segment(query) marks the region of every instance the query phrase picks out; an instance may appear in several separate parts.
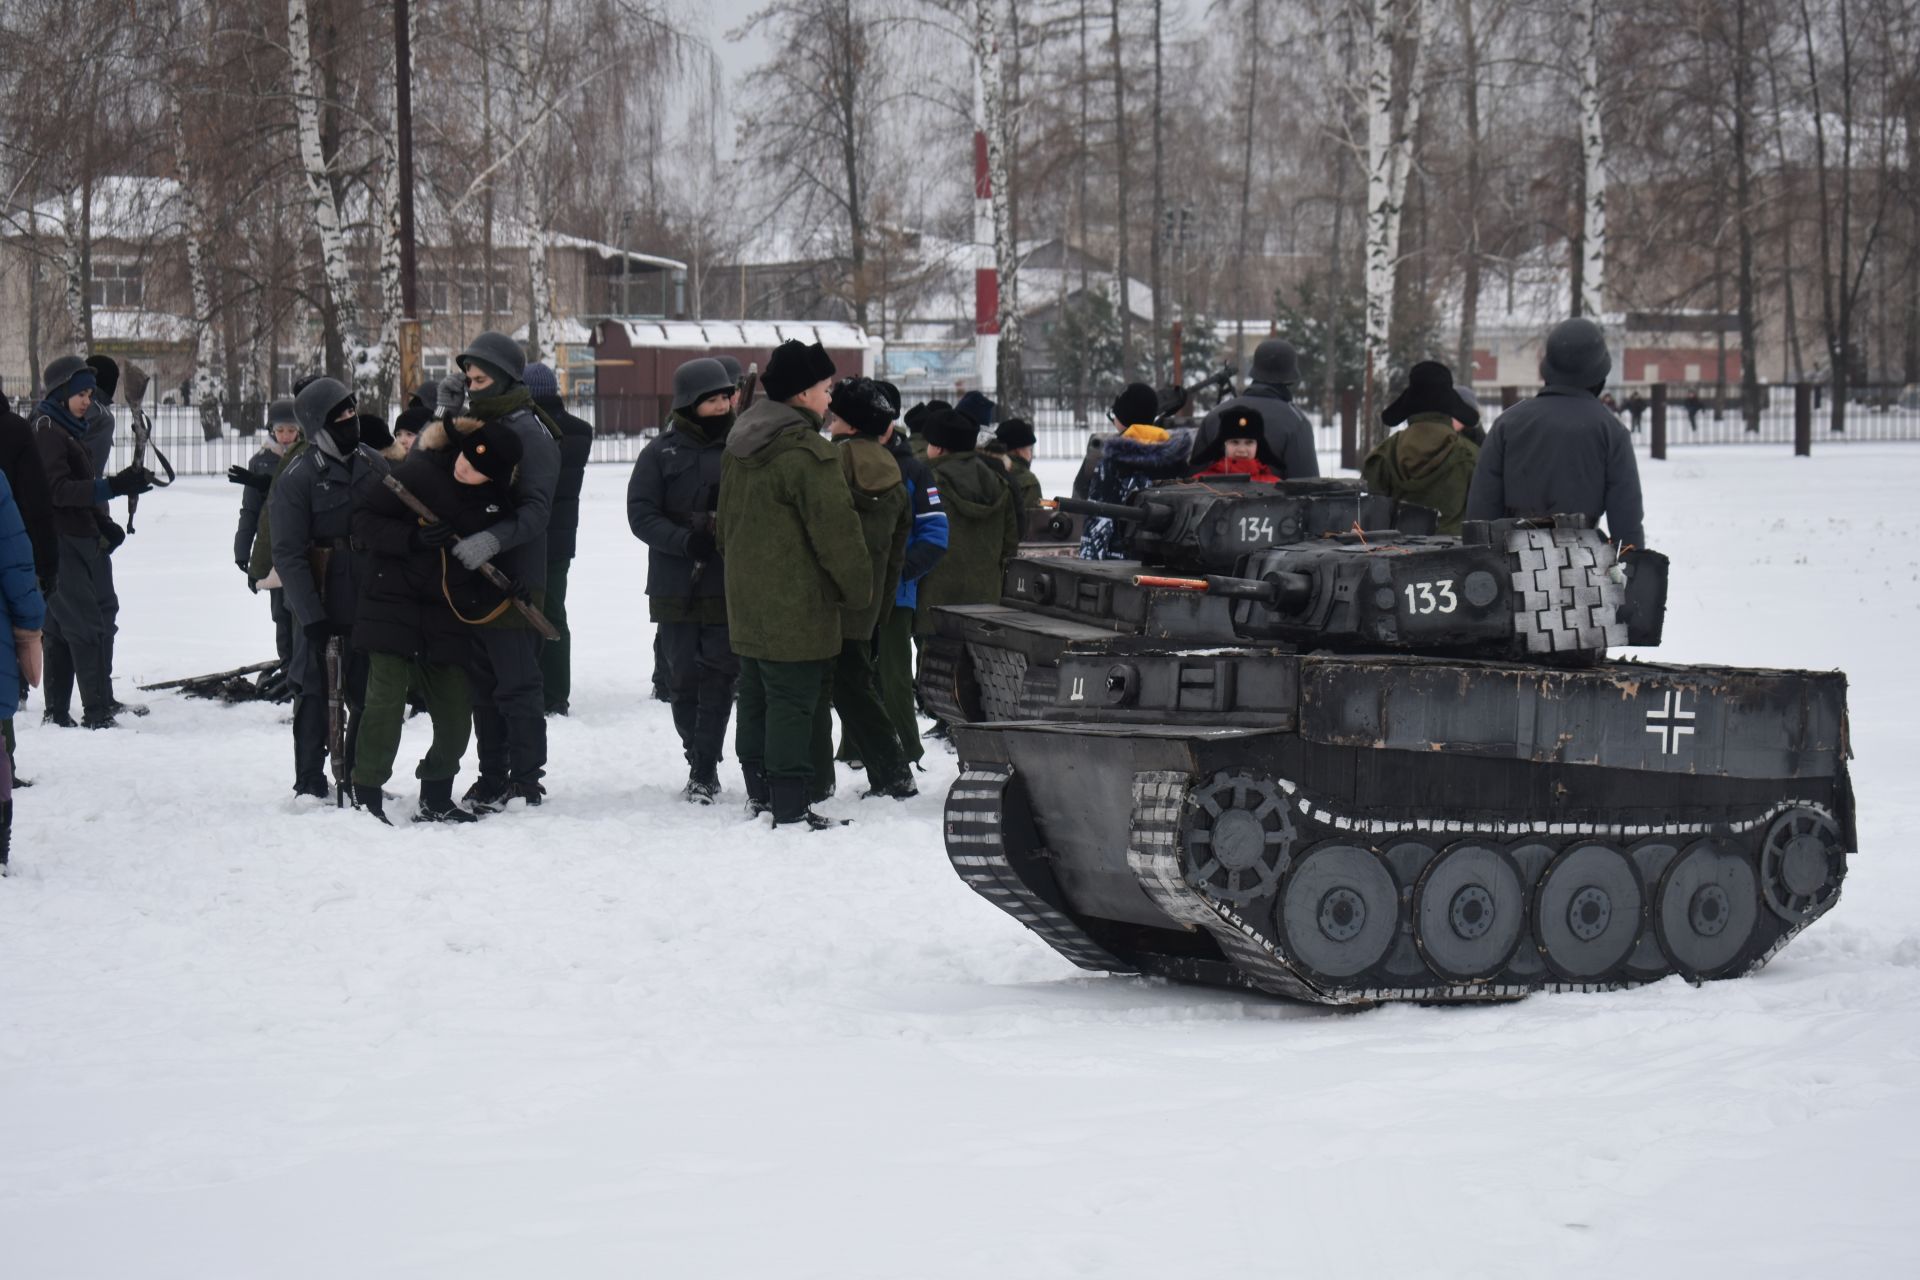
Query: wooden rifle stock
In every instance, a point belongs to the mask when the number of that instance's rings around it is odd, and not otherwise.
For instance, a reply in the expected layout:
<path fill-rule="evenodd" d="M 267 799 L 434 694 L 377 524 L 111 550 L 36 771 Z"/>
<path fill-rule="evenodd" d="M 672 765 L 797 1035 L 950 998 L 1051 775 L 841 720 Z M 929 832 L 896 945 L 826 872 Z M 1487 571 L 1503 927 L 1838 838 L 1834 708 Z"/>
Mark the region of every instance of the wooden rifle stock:
<path fill-rule="evenodd" d="M 519 596 L 516 585 L 489 561 L 481 564 L 477 570 L 489 583 L 505 592 L 509 601 L 544 639 L 559 640 L 560 633 L 538 608 Z M 440 523 L 439 518 L 407 488 L 405 484 L 391 474 L 382 476 L 382 482 L 398 499 L 421 519 L 430 523 Z"/>

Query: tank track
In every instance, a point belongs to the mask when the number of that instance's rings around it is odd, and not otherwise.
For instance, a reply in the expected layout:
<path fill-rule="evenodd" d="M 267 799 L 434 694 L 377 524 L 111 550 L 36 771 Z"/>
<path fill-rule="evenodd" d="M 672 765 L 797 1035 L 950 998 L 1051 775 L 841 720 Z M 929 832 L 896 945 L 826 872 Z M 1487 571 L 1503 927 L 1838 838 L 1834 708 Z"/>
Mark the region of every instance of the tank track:
<path fill-rule="evenodd" d="M 1231 968 L 1230 981 L 1271 994 L 1321 1004 L 1360 1006 L 1393 1001 L 1466 1002 L 1513 1000 L 1538 991 L 1615 991 L 1677 974 L 1693 982 L 1752 974 L 1837 901 L 1846 861 L 1842 820 L 1822 803 L 1791 798 L 1731 820 L 1665 823 L 1395 821 L 1343 815 L 1317 802 L 1289 780 L 1226 771 L 1203 780 L 1182 772 L 1135 773 L 1127 864 L 1149 900 L 1182 929 L 1204 931 Z M 1014 804 L 1030 827 L 1011 766 L 969 764 L 949 801 L 949 853 L 963 879 L 1081 966 L 1217 981 L 1217 970 L 1147 943 L 1105 946 L 1106 922 L 1076 920 L 1050 882 L 1011 890 L 1005 877 L 1035 874 L 1002 839 L 999 863 L 969 863 L 990 842 L 956 839 L 955 832 L 989 833 L 987 809 Z"/>

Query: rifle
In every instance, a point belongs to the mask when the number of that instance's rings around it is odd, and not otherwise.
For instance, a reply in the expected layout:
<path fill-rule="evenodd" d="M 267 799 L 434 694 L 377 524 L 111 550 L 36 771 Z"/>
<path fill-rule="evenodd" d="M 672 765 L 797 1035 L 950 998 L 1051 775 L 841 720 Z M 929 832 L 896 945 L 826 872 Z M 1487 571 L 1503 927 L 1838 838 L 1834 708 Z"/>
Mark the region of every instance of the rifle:
<path fill-rule="evenodd" d="M 279 666 L 280 662 L 276 659 L 257 663 L 226 671 L 205 675 L 189 677 L 138 686 L 143 691 L 156 691 L 218 685 L 230 680 L 271 670 Z"/>
<path fill-rule="evenodd" d="M 156 461 L 164 471 L 166 479 L 162 481 L 156 478 L 153 483 L 156 488 L 169 486 L 176 478 L 173 466 L 152 439 L 152 430 L 141 404 L 149 378 L 145 371 L 129 361 L 124 378 L 128 392 L 127 401 L 131 416 L 130 421 L 134 444 L 131 461 L 135 467 L 143 467 L 146 453 L 150 447 Z M 135 519 L 139 503 L 139 494 L 128 496 L 128 519 L 125 531 L 130 535 L 135 532 Z"/>
<path fill-rule="evenodd" d="M 740 413 L 752 406 L 756 390 L 759 374 L 757 362 L 751 363 L 742 380 L 740 391 L 741 400 L 740 407 Z"/>
<path fill-rule="evenodd" d="M 1237 374 L 1237 366 L 1231 362 L 1226 362 L 1222 367 L 1195 384 L 1183 388 L 1171 389 L 1171 394 L 1162 392 L 1161 411 L 1156 418 L 1156 425 L 1166 426 L 1187 403 L 1195 402 L 1200 394 L 1212 389 L 1232 395 L 1232 378 Z"/>
<path fill-rule="evenodd" d="M 324 663 L 327 689 L 327 712 L 328 750 L 334 783 L 336 807 L 345 807 L 349 784 L 347 769 L 347 719 L 345 705 L 344 638 L 337 633 L 329 636 L 326 646 Z"/>
<path fill-rule="evenodd" d="M 477 570 L 490 583 L 507 594 L 508 599 L 536 631 L 547 640 L 560 640 L 560 632 L 534 605 L 519 596 L 516 585 L 489 561 L 481 564 Z M 421 519 L 429 523 L 440 523 L 439 518 L 395 476 L 387 474 L 382 477 L 382 482 L 404 505 Z"/>

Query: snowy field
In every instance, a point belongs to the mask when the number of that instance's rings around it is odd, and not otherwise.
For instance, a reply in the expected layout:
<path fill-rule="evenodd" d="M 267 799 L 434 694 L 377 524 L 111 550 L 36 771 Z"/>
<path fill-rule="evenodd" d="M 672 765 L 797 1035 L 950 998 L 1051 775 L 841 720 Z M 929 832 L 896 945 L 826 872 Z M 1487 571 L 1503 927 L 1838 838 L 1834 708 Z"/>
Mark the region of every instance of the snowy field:
<path fill-rule="evenodd" d="M 1332 1013 L 1214 991 L 1084 975 L 961 885 L 942 856 L 939 825 L 953 758 L 934 747 L 917 802 L 860 802 L 850 774 L 826 809 L 857 824 L 826 836 L 777 833 L 744 820 L 731 761 L 725 807 L 690 809 L 666 707 L 648 700 L 644 556 L 624 526 L 624 466 L 590 470 L 573 596 L 576 716 L 553 724 L 550 803 L 463 829 L 380 828 L 364 815 L 292 801 L 290 741 L 278 709 L 154 697 L 152 716 L 114 734 L 43 729 L 38 696 L 22 719 L 14 878 L 0 882 L 0 1277 L 1155 1277 L 1204 1275 L 1711 1276 L 1920 1275 L 1914 1208 L 1920 1189 L 1920 723 L 1920 542 L 1911 533 L 1920 446 L 1855 445 L 1795 461 L 1781 448 L 1700 450 L 1645 464 L 1651 541 L 1675 559 L 1665 658 L 1848 671 L 1862 846 L 1839 905 L 1756 978 L 1692 988 L 1677 980 L 1609 996 L 1539 996 L 1509 1007 Z M 144 500 L 137 533 L 119 554 L 121 687 L 253 662 L 272 653 L 265 601 L 248 596 L 228 556 L 238 491 L 216 480 L 186 481 Z M 407 794 L 425 726 L 414 723 L 392 789 Z M 1065 486 L 1072 464 L 1048 463 L 1049 490 Z"/>

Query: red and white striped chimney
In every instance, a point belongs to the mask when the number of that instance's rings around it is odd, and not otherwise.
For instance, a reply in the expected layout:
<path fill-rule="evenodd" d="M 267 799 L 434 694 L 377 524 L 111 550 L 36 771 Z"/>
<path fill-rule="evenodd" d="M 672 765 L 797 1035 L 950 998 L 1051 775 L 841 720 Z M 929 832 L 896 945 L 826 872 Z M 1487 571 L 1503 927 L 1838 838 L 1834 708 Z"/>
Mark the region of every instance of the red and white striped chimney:
<path fill-rule="evenodd" d="M 974 106 L 977 125 L 974 136 L 974 218 L 976 378 L 980 391 L 991 396 L 997 388 L 997 354 L 999 342 L 999 285 L 994 253 L 991 179 L 988 161 L 988 142 L 985 127 L 983 90 L 976 66 Z"/>

